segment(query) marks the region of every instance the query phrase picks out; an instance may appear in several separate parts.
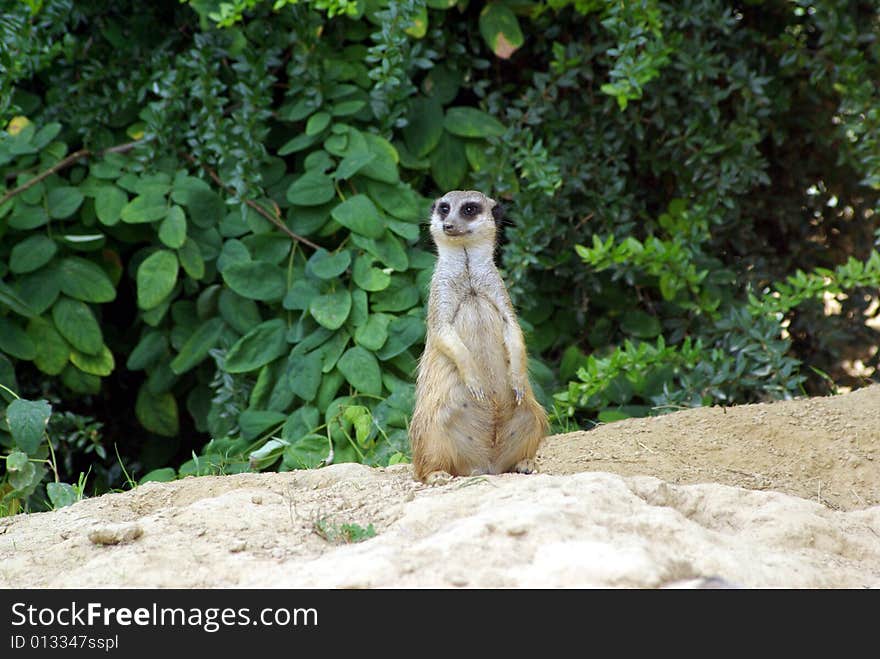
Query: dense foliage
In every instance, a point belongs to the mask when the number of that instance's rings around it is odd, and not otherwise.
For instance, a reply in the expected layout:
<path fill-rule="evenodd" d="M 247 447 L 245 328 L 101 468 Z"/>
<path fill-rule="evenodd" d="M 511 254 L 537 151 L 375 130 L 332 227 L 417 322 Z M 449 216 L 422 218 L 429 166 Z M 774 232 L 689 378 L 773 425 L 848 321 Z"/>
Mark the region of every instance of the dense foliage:
<path fill-rule="evenodd" d="M 424 305 L 434 257 L 423 225 L 431 198 L 448 189 L 474 186 L 505 202 L 510 218 L 499 255 L 531 346 L 534 384 L 560 429 L 692 405 L 749 402 L 862 384 L 877 373 L 880 212 L 880 15 L 873 2 L 690 0 L 682 3 L 494 0 L 255 0 L 134 3 L 5 0 L 0 26 L 0 373 L 3 510 L 63 505 L 88 492 L 190 474 L 313 467 L 336 460 L 384 464 L 405 460 L 414 371 L 424 336 Z"/>

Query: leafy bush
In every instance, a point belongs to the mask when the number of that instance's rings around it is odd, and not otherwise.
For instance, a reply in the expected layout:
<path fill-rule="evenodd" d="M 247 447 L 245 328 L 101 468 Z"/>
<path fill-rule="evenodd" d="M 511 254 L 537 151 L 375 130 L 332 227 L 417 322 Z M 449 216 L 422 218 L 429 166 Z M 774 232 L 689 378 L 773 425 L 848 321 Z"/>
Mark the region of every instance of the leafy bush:
<path fill-rule="evenodd" d="M 684 2 L 513 1 L 258 0 L 79 4 L 47 0 L 29 5 L 7 1 L 0 24 L 0 112 L 4 116 L 0 151 L 0 383 L 28 398 L 51 397 L 57 414 L 100 419 L 103 435 L 118 444 L 118 459 L 81 432 L 63 450 L 90 456 L 102 489 L 119 486 L 127 470 L 143 481 L 196 474 L 307 467 L 348 460 L 382 465 L 407 459 L 413 376 L 424 335 L 424 305 L 434 257 L 423 223 L 431 198 L 446 189 L 474 186 L 510 203 L 513 224 L 505 227 L 501 259 L 531 347 L 537 391 L 563 424 L 612 419 L 685 405 L 744 402 L 821 391 L 828 383 L 859 384 L 841 365 L 856 358 L 877 373 L 877 308 L 880 169 L 876 80 L 880 69 L 876 11 L 859 3 L 695 0 Z M 41 462 L 47 456 L 22 450 L 10 429 L 0 425 L 0 446 Z M 83 462 L 68 455 L 60 462 L 72 482 Z M 38 485 L 16 499 L 40 507 Z M 825 314 L 829 296 L 839 301 L 840 314 Z"/>

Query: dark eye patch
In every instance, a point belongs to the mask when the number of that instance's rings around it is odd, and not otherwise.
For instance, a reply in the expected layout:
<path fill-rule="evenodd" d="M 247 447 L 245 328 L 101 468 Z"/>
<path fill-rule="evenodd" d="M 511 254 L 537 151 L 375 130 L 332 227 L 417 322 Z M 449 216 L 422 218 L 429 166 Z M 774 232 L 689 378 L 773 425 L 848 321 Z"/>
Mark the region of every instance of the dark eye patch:
<path fill-rule="evenodd" d="M 438 210 L 441 216 L 445 216 L 449 213 L 450 209 L 450 205 L 445 202 L 443 202 L 438 205 Z"/>
<path fill-rule="evenodd" d="M 469 217 L 474 217 L 478 215 L 482 212 L 482 206 L 479 204 L 471 202 L 466 202 L 468 203 L 463 204 L 460 212 L 462 216 Z"/>

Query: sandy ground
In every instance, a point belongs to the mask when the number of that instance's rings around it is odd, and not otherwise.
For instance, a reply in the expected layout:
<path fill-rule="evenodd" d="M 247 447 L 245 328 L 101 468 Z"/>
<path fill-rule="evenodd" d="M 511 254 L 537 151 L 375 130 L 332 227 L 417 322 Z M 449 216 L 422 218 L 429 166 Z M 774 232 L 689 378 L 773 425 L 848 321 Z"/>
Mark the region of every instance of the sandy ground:
<path fill-rule="evenodd" d="M 347 463 L 313 471 L 192 478 L 166 484 L 150 483 L 129 492 L 89 499 L 58 511 L 0 519 L 0 586 L 5 587 L 507 587 L 716 587 L 880 587 L 880 385 L 836 397 L 736 407 L 688 410 L 663 417 L 622 421 L 595 429 L 548 438 L 538 455 L 541 474 L 461 478 L 436 489 L 414 482 L 406 464 L 381 470 Z M 372 525 L 375 536 L 356 544 L 333 538 L 344 524 Z"/>
<path fill-rule="evenodd" d="M 850 510 L 880 505 L 880 384 L 844 395 L 724 408 L 697 408 L 659 417 L 625 420 L 586 431 L 549 437 L 538 454 L 541 471 L 554 474 L 570 474 L 586 471 L 605 471 L 621 475 L 650 475 L 677 484 L 718 483 L 756 490 L 773 490 L 816 501 L 833 509 Z"/>

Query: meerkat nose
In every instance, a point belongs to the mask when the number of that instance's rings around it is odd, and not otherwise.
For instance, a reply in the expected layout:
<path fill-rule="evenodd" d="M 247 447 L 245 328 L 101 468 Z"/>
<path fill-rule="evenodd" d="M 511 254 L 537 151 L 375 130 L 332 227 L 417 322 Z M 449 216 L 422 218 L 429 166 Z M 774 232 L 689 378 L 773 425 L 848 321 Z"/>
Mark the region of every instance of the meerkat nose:
<path fill-rule="evenodd" d="M 454 225 L 450 223 L 444 223 L 443 226 L 444 231 L 447 232 L 451 231 L 454 229 Z"/>

